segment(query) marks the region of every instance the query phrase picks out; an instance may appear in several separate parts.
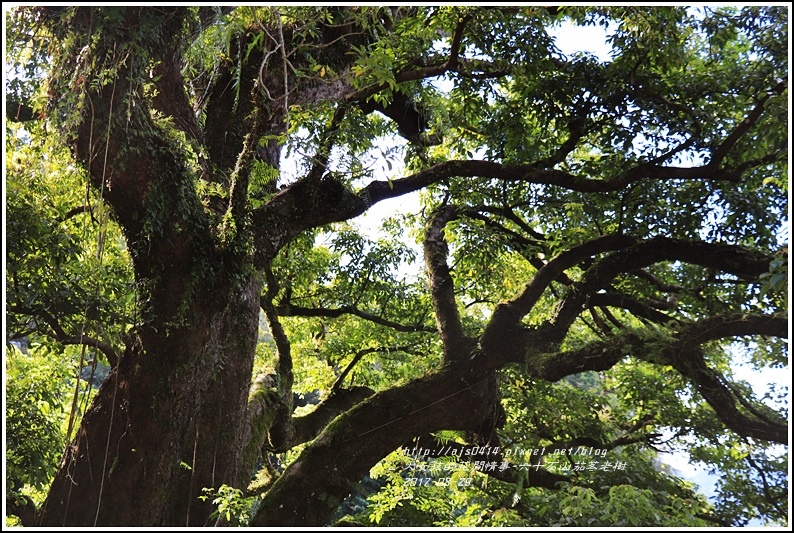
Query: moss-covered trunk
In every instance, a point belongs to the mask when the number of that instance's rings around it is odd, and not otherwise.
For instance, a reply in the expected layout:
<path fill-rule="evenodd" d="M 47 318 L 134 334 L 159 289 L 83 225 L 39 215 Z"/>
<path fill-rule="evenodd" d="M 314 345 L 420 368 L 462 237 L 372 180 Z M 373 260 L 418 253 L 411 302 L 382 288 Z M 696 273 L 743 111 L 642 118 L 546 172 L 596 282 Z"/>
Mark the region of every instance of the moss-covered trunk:
<path fill-rule="evenodd" d="M 54 101 L 63 102 L 67 142 L 88 173 L 89 179 L 123 230 L 134 267 L 140 305 L 125 353 L 100 391 L 67 450 L 39 516 L 41 526 L 177 526 L 206 524 L 211 511 L 210 504 L 199 499 L 203 488 L 245 482 L 251 470 L 239 460 L 248 436 L 247 400 L 258 328 L 260 279 L 252 264 L 248 235 L 239 219 L 220 222 L 203 204 L 196 187 L 199 170 L 189 165 L 190 156 L 165 114 L 191 132 L 191 114 L 179 74 L 178 38 L 189 16 L 189 10 L 178 8 L 157 9 L 109 8 L 44 8 L 40 13 L 64 43 L 55 60 L 56 67 L 49 87 Z M 156 65 L 160 84 L 157 100 L 150 104 L 143 86 L 151 75 L 150 66 Z M 75 71 L 94 81 L 89 85 L 71 76 Z"/>
<path fill-rule="evenodd" d="M 250 474 L 250 467 L 241 463 L 241 451 L 248 438 L 247 401 L 258 323 L 258 296 L 260 287 L 255 274 L 233 286 L 218 287 L 215 291 L 200 291 L 189 307 L 191 317 L 185 324 L 169 329 L 146 325 L 139 330 L 136 344 L 127 351 L 99 392 L 91 408 L 84 418 L 76 439 L 68 449 L 42 510 L 40 524 L 44 526 L 199 526 L 207 524 L 211 509 L 209 503 L 199 500 L 203 487 L 217 487 L 222 484 L 244 484 Z"/>

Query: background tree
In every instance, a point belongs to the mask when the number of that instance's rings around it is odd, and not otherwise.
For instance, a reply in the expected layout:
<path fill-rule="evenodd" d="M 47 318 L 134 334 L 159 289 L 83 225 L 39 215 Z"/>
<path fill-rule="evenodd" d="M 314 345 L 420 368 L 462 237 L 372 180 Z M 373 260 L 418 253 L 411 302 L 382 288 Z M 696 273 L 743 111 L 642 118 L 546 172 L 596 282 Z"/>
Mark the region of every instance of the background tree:
<path fill-rule="evenodd" d="M 50 465 L 57 434 L 46 417 L 35 433 L 43 445 L 26 448 L 18 431 L 38 411 L 16 407 L 26 393 L 9 387 L 10 511 L 32 525 L 166 526 L 241 523 L 282 526 L 351 523 L 467 525 L 739 525 L 754 517 L 787 524 L 787 387 L 774 387 L 763 399 L 735 374 L 735 360 L 745 357 L 756 369 L 787 365 L 787 253 L 788 11 L 782 7 L 689 10 L 682 8 L 283 7 L 22 7 L 7 13 L 7 297 L 9 368 L 41 367 L 15 351 L 23 345 L 64 365 L 106 362 L 111 371 L 81 417 L 81 381 L 75 372 L 66 448 L 43 503 L 31 509 L 42 475 L 21 465 Z M 710 505 L 690 485 L 661 468 L 654 451 L 665 445 L 683 446 L 722 474 L 719 503 Z M 607 28 L 612 60 L 559 52 L 548 30 L 561 21 Z M 365 234 L 354 220 L 380 202 L 420 191 L 421 207 L 385 222 L 377 237 Z M 32 395 L 55 407 L 60 400 L 52 380 L 44 380 Z M 424 257 L 424 273 L 415 274 L 416 243 Z"/>

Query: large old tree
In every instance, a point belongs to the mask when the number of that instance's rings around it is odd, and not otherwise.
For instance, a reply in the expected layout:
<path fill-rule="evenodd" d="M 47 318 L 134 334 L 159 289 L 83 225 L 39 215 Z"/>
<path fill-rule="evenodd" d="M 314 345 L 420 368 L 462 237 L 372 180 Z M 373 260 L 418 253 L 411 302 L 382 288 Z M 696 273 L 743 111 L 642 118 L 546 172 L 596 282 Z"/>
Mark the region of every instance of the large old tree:
<path fill-rule="evenodd" d="M 787 523 L 787 388 L 753 389 L 740 372 L 787 365 L 788 10 L 782 7 L 731 9 L 497 7 L 160 7 L 22 7 L 9 12 L 6 73 L 8 409 L 7 505 L 25 523 L 45 526 L 326 525 L 348 515 L 347 523 L 483 525 L 725 525 L 758 517 L 771 523 Z M 683 448 L 719 475 L 716 499 L 709 503 L 659 464 L 657 451 Z M 564 54 L 555 45 L 552 28 L 603 27 L 612 55 Z M 74 396 L 65 419 L 52 418 L 59 394 L 49 372 L 59 360 Z M 411 198 L 379 228 L 363 215 L 396 198 Z M 601 462 L 578 468 L 589 450 L 601 452 Z M 85 407 L 88 378 L 102 384 Z M 452 461 L 459 468 L 451 475 L 436 467 Z"/>

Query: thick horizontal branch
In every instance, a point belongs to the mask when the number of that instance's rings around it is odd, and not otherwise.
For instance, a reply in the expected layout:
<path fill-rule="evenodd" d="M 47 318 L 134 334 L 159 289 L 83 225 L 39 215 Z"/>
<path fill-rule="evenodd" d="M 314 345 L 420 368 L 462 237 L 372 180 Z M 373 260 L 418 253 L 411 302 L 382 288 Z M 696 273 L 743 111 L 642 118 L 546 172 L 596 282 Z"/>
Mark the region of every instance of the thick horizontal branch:
<path fill-rule="evenodd" d="M 362 214 L 377 202 L 411 193 L 449 178 L 479 177 L 557 186 L 573 191 L 593 193 L 621 190 L 631 183 L 645 179 L 672 180 L 737 181 L 739 176 L 738 172 L 708 167 L 666 167 L 643 164 L 620 176 L 609 179 L 590 179 L 558 170 L 541 169 L 532 164 L 508 165 L 480 160 L 453 160 L 440 163 L 401 179 L 371 182 L 356 193 L 342 183 L 329 177 L 316 182 L 301 181 L 277 194 L 268 203 L 253 211 L 258 264 L 263 265 L 296 236 L 305 230 L 351 219 Z"/>
<path fill-rule="evenodd" d="M 350 315 L 402 332 L 436 332 L 435 328 L 419 324 L 414 325 L 399 323 L 361 310 L 354 306 L 345 306 L 338 308 L 313 308 L 294 305 L 290 303 L 281 303 L 276 308 L 277 313 L 281 316 L 317 317 L 332 318 L 337 318 L 346 315 Z"/>
<path fill-rule="evenodd" d="M 624 332 L 604 341 L 594 342 L 575 350 L 541 354 L 527 359 L 527 365 L 533 375 L 549 381 L 556 381 L 570 375 L 590 370 L 599 371 L 607 370 L 626 356 L 634 355 L 653 362 L 659 360 L 647 355 L 651 346 L 658 347 L 660 340 L 656 337 L 651 339 L 636 332 Z M 676 344 L 682 350 L 716 339 L 751 335 L 775 336 L 783 338 L 787 336 L 787 318 L 773 315 L 726 315 L 707 318 L 685 326 L 675 337 L 669 337 L 669 345 Z"/>
<path fill-rule="evenodd" d="M 460 58 L 458 62 L 458 67 L 454 70 L 458 75 L 464 78 L 475 79 L 493 79 L 503 77 L 510 74 L 510 70 L 496 65 L 493 62 L 481 59 L 467 58 Z"/>
<path fill-rule="evenodd" d="M 353 192 L 340 180 L 329 174 L 318 180 L 301 180 L 276 194 L 265 204 L 251 211 L 252 228 L 254 232 L 255 262 L 258 267 L 263 268 L 274 258 L 279 251 L 297 236 L 306 230 L 350 219 L 364 213 L 371 205 L 366 198 Z"/>
<path fill-rule="evenodd" d="M 616 335 L 604 341 L 588 343 L 585 347 L 575 350 L 541 354 L 528 358 L 527 365 L 530 374 L 542 379 L 553 382 L 562 379 L 567 376 L 587 371 L 604 371 L 611 368 L 625 357 L 642 352 L 645 348 L 647 340 L 642 338 L 633 331 Z"/>
<path fill-rule="evenodd" d="M 783 338 L 787 336 L 788 321 L 785 317 L 770 315 L 725 315 L 701 320 L 685 326 L 677 333 L 666 337 L 650 336 L 636 332 L 621 333 L 605 341 L 591 343 L 580 349 L 553 353 L 540 354 L 529 358 L 526 363 L 531 374 L 545 380 L 556 381 L 566 376 L 586 371 L 603 371 L 609 369 L 625 357 L 632 356 L 654 364 L 671 365 L 680 373 L 694 382 L 702 396 L 728 428 L 740 435 L 784 444 L 788 443 L 787 426 L 784 420 L 776 421 L 767 417 L 749 416 L 741 412 L 736 405 L 735 394 L 720 374 L 707 366 L 700 345 L 716 339 L 751 335 L 775 336 Z"/>
<path fill-rule="evenodd" d="M 541 168 L 533 164 L 509 165 L 483 160 L 452 160 L 437 164 L 407 177 L 390 181 L 373 181 L 364 190 L 372 203 L 406 194 L 443 180 L 454 177 L 479 177 L 539 184 L 553 185 L 574 191 L 587 193 L 606 192 L 621 190 L 630 184 L 644 179 L 673 180 L 736 181 L 739 176 L 734 172 L 707 166 L 695 167 L 672 167 L 642 164 L 619 176 L 609 179 L 591 179 L 559 170 Z"/>
<path fill-rule="evenodd" d="M 702 344 L 709 341 L 724 338 L 751 335 L 761 335 L 782 338 L 788 338 L 788 317 L 776 315 L 763 315 L 738 313 L 711 317 L 700 320 L 694 324 L 683 329 L 679 335 L 683 343 Z"/>
<path fill-rule="evenodd" d="M 462 372 L 461 368 L 454 366 L 424 378 L 382 391 L 359 403 L 329 424 L 287 469 L 263 498 L 258 511 L 250 523 L 255 527 L 266 526 L 321 525 L 326 523 L 342 499 L 348 495 L 356 483 L 382 458 L 405 443 L 413 435 L 445 429 L 460 430 L 475 430 L 493 411 L 497 388 L 494 373 L 483 373 L 475 377 Z M 317 500 L 318 487 L 322 487 L 325 498 Z"/>
<path fill-rule="evenodd" d="M 376 392 L 368 387 L 359 386 L 348 389 L 336 389 L 331 396 L 322 402 L 312 411 L 306 415 L 292 418 L 295 429 L 293 439 L 289 446 L 277 451 L 284 452 L 300 444 L 310 441 L 319 435 L 332 420 L 358 403 L 373 395 Z"/>

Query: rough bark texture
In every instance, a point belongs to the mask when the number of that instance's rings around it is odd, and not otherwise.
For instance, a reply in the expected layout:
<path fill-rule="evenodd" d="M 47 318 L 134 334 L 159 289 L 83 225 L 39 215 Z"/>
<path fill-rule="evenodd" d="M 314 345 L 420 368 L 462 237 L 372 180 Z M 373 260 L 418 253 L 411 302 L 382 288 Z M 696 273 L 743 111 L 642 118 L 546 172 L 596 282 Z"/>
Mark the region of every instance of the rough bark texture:
<path fill-rule="evenodd" d="M 249 436 L 246 415 L 248 388 L 258 325 L 258 283 L 253 279 L 233 293 L 223 290 L 198 299 L 195 304 L 196 319 L 188 326 L 160 335 L 153 331 L 141 331 L 139 344 L 128 350 L 102 387 L 93 405 L 84 418 L 76 439 L 68 449 L 42 510 L 40 525 L 49 527 L 66 526 L 198 526 L 205 525 L 212 506 L 198 499 L 203 487 L 217 487 L 221 483 L 244 484 L 250 474 L 239 459 Z"/>
<path fill-rule="evenodd" d="M 265 496 L 252 522 L 253 526 L 278 526 L 285 527 L 302 525 L 319 526 L 325 525 L 332 513 L 375 463 L 407 441 L 407 436 L 425 433 L 442 427 L 461 430 L 475 430 L 493 411 L 496 392 L 495 375 L 487 373 L 476 375 L 457 367 L 408 384 L 381 392 L 334 420 L 284 473 Z"/>
<path fill-rule="evenodd" d="M 300 310 L 275 303 L 275 282 L 264 299 L 262 281 L 278 252 L 302 232 L 359 215 L 375 203 L 454 177 L 478 177 L 552 185 L 579 192 L 614 192 L 640 180 L 693 179 L 737 180 L 740 173 L 718 167 L 727 151 L 746 130 L 736 129 L 707 168 L 679 168 L 645 163 L 612 179 L 587 179 L 553 168 L 583 137 L 575 128 L 556 156 L 539 163 L 506 165 L 489 161 L 446 161 L 394 181 L 372 181 L 357 193 L 328 172 L 328 159 L 345 106 L 358 105 L 364 113 L 376 110 L 397 121 L 403 136 L 416 138 L 428 124 L 401 112 L 412 104 L 401 95 L 390 104 L 366 104 L 366 99 L 386 88 L 377 84 L 354 91 L 343 76 L 334 83 L 313 85 L 280 76 L 278 68 L 263 69 L 267 56 L 257 51 L 243 67 L 239 88 L 231 89 L 236 72 L 224 64 L 205 94 L 206 123 L 199 127 L 185 93 L 174 36 L 184 28 L 186 9 L 166 7 L 152 11 L 140 8 L 79 8 L 69 18 L 70 31 L 91 34 L 107 11 L 119 16 L 114 31 L 99 34 L 95 59 L 114 69 L 115 81 L 89 93 L 72 147 L 124 231 L 142 300 L 141 321 L 68 448 L 38 520 L 40 526 L 207 526 L 212 503 L 199 500 L 203 487 L 247 486 L 256 457 L 264 451 L 283 451 L 314 439 L 264 495 L 253 526 L 325 526 L 336 508 L 375 463 L 414 437 L 444 429 L 463 430 L 488 440 L 501 413 L 496 372 L 509 363 L 522 363 L 533 378 L 555 380 L 584 370 L 606 370 L 628 355 L 651 360 L 647 342 L 635 335 L 616 336 L 576 351 L 558 351 L 576 317 L 597 305 L 621 307 L 660 324 L 666 316 L 643 303 L 609 291 L 616 277 L 664 261 L 681 261 L 755 280 L 769 269 L 770 257 L 733 246 L 690 242 L 660 237 L 645 241 L 621 234 L 605 235 L 566 250 L 546 263 L 535 257 L 538 272 L 514 299 L 497 305 L 484 331 L 467 335 L 461 320 L 444 232 L 445 224 L 471 212 L 448 204 L 431 216 L 425 233 L 425 256 L 438 333 L 444 345 L 444 366 L 431 375 L 376 393 L 364 388 L 338 389 L 312 413 L 293 418 L 292 373 L 288 339 L 278 324 L 278 314 Z M 728 427 L 749 436 L 787 443 L 781 423 L 744 414 L 717 373 L 708 367 L 697 345 L 718 335 L 783 334 L 780 317 L 756 321 L 731 318 L 685 329 L 654 362 L 671 365 L 694 382 Z M 340 105 L 318 147 L 308 176 L 276 194 L 272 183 L 255 209 L 247 201 L 249 168 L 254 160 L 279 168 L 278 136 L 285 132 L 287 103 L 319 102 L 327 98 Z M 129 58 L 146 46 L 161 90 L 150 106 L 172 119 L 175 127 L 204 149 L 198 176 L 151 113 L 134 80 L 148 75 Z M 267 312 L 279 351 L 278 383 L 257 385 L 249 396 L 261 305 Z M 461 40 L 469 19 L 466 15 L 454 29 L 450 57 L 435 65 L 408 66 L 394 74 L 398 83 L 419 80 L 465 67 Z M 344 58 L 352 45 L 366 42 L 339 40 L 340 35 L 361 35 L 342 18 L 324 28 L 318 53 Z M 546 323 L 531 327 L 522 322 L 554 281 L 563 281 L 566 289 Z M 228 187 L 231 199 L 206 209 L 195 190 L 197 177 Z M 530 483 L 550 487 L 560 479 L 540 476 Z M 269 101 L 253 90 L 256 82 L 267 85 Z M 59 8 L 43 12 L 54 21 L 69 10 Z M 67 66 L 81 67 L 79 46 Z M 241 54 L 247 43 L 241 37 L 232 53 Z M 26 120 L 25 108 L 17 106 L 15 120 Z M 574 267 L 582 269 L 575 281 L 565 273 Z M 352 308 L 344 310 L 363 319 L 373 318 Z M 62 87 L 53 100 L 79 87 Z M 154 26 L 157 39 L 141 38 Z M 763 110 L 757 106 L 749 117 L 756 121 Z M 286 28 L 280 46 L 292 37 Z M 403 331 L 424 330 L 419 324 Z M 346 8 L 330 9 L 341 16 Z"/>
<path fill-rule="evenodd" d="M 258 328 L 260 281 L 239 241 L 220 248 L 211 236 L 211 222 L 192 186 L 194 177 L 184 163 L 184 155 L 169 145 L 159 127 L 153 123 L 146 107 L 139 102 L 127 116 L 120 112 L 122 97 L 129 94 L 135 71 L 119 57 L 118 80 L 90 96 L 93 110 L 78 127 L 75 153 L 88 169 L 92 182 L 111 206 L 126 235 L 143 304 L 142 321 L 123 357 L 99 392 L 66 454 L 41 512 L 41 526 L 163 526 L 206 525 L 212 504 L 198 500 L 203 488 L 246 482 L 251 468 L 241 463 L 242 449 L 250 437 L 246 409 Z M 106 46 L 120 54 L 147 14 L 136 8 L 122 11 L 129 35 L 123 33 Z M 177 32 L 184 12 L 178 8 L 163 11 L 163 31 Z M 183 92 L 172 90 L 172 99 L 159 102 L 176 117 L 187 102 Z M 95 13 L 76 12 L 73 24 L 91 24 Z M 165 76 L 174 69 L 162 68 Z M 189 120 L 181 124 L 189 130 Z"/>

